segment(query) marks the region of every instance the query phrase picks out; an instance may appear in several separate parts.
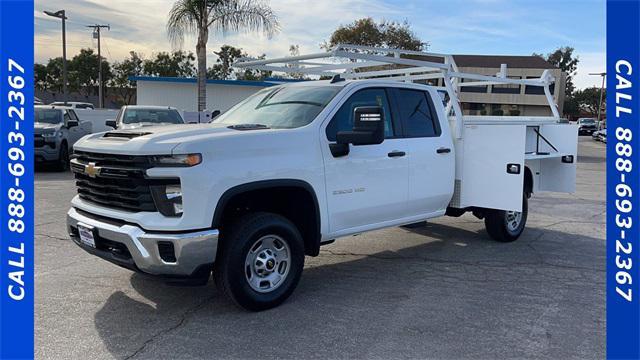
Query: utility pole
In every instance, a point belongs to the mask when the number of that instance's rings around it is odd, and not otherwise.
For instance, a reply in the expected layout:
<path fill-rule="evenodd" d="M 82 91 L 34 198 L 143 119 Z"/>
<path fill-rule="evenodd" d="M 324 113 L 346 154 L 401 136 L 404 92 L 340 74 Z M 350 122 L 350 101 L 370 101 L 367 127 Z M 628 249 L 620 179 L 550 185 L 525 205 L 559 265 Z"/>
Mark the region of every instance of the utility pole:
<path fill-rule="evenodd" d="M 103 93 L 102 72 L 102 68 L 101 45 L 101 29 L 105 28 L 110 31 L 110 25 L 102 25 L 94 24 L 96 25 L 91 25 L 85 26 L 89 28 L 93 28 L 93 37 L 97 39 L 98 55 L 98 92 L 99 102 L 98 107 L 103 109 L 104 105 Z"/>
<path fill-rule="evenodd" d="M 606 73 L 607 72 L 603 72 L 601 73 L 589 73 L 589 75 L 594 75 L 601 76 L 602 78 L 602 82 L 600 90 L 599 102 L 598 107 L 598 117 L 597 119 L 598 123 L 600 122 L 603 98 L 603 91 L 605 83 Z"/>
<path fill-rule="evenodd" d="M 62 40 L 63 62 L 63 99 L 66 105 L 68 100 L 67 83 L 67 69 L 66 46 L 66 35 L 65 20 L 67 19 L 65 14 L 65 10 L 61 10 L 54 12 L 48 11 L 44 11 L 45 14 L 52 17 L 58 18 L 62 20 Z"/>

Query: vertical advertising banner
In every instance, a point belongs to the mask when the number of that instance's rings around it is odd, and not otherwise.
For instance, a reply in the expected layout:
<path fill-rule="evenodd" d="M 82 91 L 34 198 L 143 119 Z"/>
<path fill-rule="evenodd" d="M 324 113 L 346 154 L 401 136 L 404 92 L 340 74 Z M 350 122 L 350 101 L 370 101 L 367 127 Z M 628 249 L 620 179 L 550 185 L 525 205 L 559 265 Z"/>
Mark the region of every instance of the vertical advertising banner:
<path fill-rule="evenodd" d="M 0 277 L 0 359 L 15 359 L 34 358 L 34 305 L 33 204 L 34 200 L 33 179 L 33 65 L 34 61 L 33 40 L 33 20 L 34 6 L 32 0 L 0 0 L 0 203 L 0 266 L 2 273 Z"/>
<path fill-rule="evenodd" d="M 640 1 L 608 1 L 607 10 L 607 269 L 607 357 L 611 359 L 640 359 L 640 241 L 640 176 L 640 110 L 639 106 L 640 96 L 639 88 L 640 84 Z"/>

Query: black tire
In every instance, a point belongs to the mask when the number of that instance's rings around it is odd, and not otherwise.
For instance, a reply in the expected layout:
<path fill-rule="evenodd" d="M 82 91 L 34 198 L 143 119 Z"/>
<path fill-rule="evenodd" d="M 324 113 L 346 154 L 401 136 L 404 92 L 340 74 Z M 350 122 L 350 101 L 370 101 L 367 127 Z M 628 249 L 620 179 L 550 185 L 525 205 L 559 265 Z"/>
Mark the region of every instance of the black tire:
<path fill-rule="evenodd" d="M 268 309 L 278 306 L 290 296 L 298 284 L 304 265 L 304 244 L 302 236 L 294 224 L 283 216 L 271 213 L 252 213 L 244 216 L 232 225 L 228 232 L 223 232 L 223 234 L 214 266 L 214 278 L 217 286 L 225 295 L 242 308 L 253 311 L 259 311 Z M 250 251 L 255 249 L 255 244 L 261 239 L 270 235 L 275 236 L 284 241 L 288 247 L 290 261 L 287 265 L 288 271 L 276 287 L 268 292 L 260 292 L 253 289 L 249 282 L 249 276 L 254 276 L 249 265 L 245 265 Z"/>
<path fill-rule="evenodd" d="M 63 142 L 60 147 L 59 158 L 57 162 L 55 164 L 55 169 L 58 171 L 67 171 L 69 168 L 69 153 L 67 144 Z"/>
<path fill-rule="evenodd" d="M 521 217 L 518 226 L 508 226 L 508 218 L 509 212 L 502 210 L 493 210 L 489 211 L 484 220 L 486 229 L 491 238 L 500 242 L 512 242 L 518 239 L 524 230 L 526 224 L 528 212 L 528 199 L 525 193 L 523 199 Z"/>

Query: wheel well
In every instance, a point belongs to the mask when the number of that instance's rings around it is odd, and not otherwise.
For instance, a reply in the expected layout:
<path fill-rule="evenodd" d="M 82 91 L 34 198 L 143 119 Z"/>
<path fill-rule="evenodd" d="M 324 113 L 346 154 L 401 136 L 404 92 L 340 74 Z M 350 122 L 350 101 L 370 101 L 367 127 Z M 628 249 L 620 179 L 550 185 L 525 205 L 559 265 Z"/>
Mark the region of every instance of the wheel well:
<path fill-rule="evenodd" d="M 525 166 L 524 171 L 524 191 L 528 199 L 530 197 L 533 192 L 533 176 L 531 171 L 529 167 Z"/>
<path fill-rule="evenodd" d="M 241 185 L 225 192 L 218 203 L 214 214 L 213 227 L 220 229 L 224 234 L 224 228 L 246 213 L 261 211 L 275 213 L 285 217 L 295 224 L 304 239 L 305 249 L 305 254 L 311 256 L 317 256 L 319 252 L 320 238 L 320 216 L 318 203 L 315 193 L 308 183 L 295 180 L 275 180 Z"/>

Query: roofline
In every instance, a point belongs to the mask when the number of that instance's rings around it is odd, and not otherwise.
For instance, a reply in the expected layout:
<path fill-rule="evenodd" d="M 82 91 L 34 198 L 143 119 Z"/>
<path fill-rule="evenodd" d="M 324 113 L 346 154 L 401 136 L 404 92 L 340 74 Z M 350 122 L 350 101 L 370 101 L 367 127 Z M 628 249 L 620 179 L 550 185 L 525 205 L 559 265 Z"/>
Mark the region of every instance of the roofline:
<path fill-rule="evenodd" d="M 277 85 L 276 83 L 265 81 L 241 80 L 229 80 L 211 79 L 207 79 L 205 83 L 210 84 L 233 85 L 241 86 L 245 86 L 266 87 Z M 162 82 L 185 83 L 197 83 L 197 78 L 166 77 L 144 76 L 130 76 L 128 79 L 131 81 L 139 81 Z"/>

